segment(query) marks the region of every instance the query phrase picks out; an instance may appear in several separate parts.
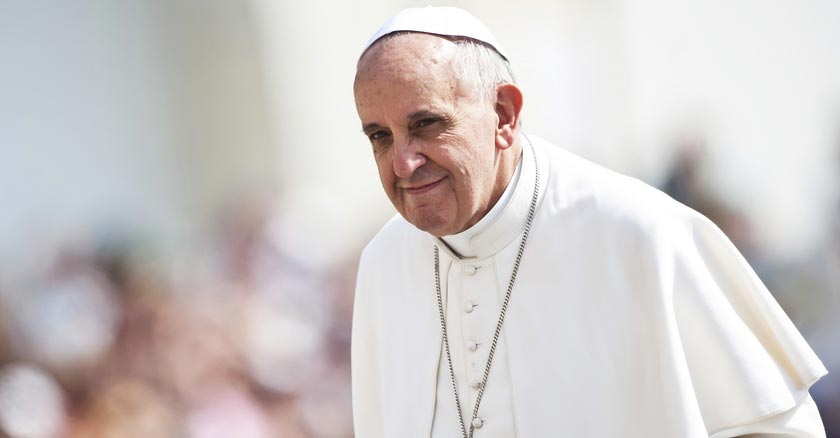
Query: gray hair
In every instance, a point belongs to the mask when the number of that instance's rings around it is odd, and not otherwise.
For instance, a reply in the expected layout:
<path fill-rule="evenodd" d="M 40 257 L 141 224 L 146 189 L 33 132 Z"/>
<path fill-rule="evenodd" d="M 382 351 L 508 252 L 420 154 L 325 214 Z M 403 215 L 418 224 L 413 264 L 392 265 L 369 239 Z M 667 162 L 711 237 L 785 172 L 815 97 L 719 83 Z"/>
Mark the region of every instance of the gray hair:
<path fill-rule="evenodd" d="M 497 86 L 504 83 L 515 83 L 515 78 L 510 63 L 493 48 L 487 44 L 466 38 L 452 40 L 458 48 L 453 56 L 452 63 L 456 77 L 467 87 L 471 88 L 473 92 L 485 99 L 492 99 L 495 95 Z"/>

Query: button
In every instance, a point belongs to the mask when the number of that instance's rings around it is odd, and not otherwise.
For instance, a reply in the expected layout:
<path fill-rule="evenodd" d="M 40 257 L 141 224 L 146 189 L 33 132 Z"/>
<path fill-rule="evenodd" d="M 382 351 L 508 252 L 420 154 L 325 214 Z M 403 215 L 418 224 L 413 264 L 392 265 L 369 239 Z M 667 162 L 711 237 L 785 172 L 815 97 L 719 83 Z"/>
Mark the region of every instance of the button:
<path fill-rule="evenodd" d="M 483 420 L 480 418 L 475 418 L 472 420 L 472 424 L 475 429 L 477 429 L 481 428 L 483 424 Z"/>
<path fill-rule="evenodd" d="M 481 383 L 481 382 L 479 379 L 475 378 L 470 382 L 470 386 L 474 389 L 478 389 L 480 387 Z"/>
<path fill-rule="evenodd" d="M 467 345 L 467 349 L 468 348 L 470 352 L 471 350 L 472 352 L 476 351 L 479 344 L 477 342 L 470 340 Z"/>
<path fill-rule="evenodd" d="M 475 274 L 478 270 L 480 268 L 474 265 L 468 265 L 465 267 L 466 273 L 467 275 L 471 276 Z"/>
<path fill-rule="evenodd" d="M 472 301 L 467 301 L 464 306 L 464 311 L 467 313 L 471 313 L 477 305 Z"/>

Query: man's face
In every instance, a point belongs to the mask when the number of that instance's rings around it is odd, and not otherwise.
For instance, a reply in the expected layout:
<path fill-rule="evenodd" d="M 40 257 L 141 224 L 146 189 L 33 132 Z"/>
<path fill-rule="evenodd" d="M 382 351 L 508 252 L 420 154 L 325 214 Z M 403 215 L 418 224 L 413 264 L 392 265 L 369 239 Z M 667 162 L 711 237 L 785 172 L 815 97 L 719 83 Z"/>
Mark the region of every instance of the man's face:
<path fill-rule="evenodd" d="M 490 100 L 482 98 L 455 78 L 450 58 L 456 46 L 451 41 L 425 34 L 413 33 L 398 36 L 375 44 L 364 56 L 359 66 L 354 89 L 357 109 L 365 133 L 370 140 L 384 190 L 399 213 L 418 228 L 437 236 L 455 234 L 468 228 L 480 220 L 499 198 L 506 182 L 499 179 L 499 157 L 496 144 L 497 115 Z"/>

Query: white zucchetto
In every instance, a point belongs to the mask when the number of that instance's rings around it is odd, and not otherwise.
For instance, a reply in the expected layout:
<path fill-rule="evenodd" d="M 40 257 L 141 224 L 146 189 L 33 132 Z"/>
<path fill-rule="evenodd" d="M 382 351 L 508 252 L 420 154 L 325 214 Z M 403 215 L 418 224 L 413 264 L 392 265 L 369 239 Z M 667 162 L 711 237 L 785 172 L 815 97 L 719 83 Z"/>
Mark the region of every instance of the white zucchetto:
<path fill-rule="evenodd" d="M 436 7 L 429 6 L 421 8 L 408 8 L 401 11 L 391 18 L 369 39 L 361 53 L 360 59 L 372 45 L 383 36 L 396 32 L 417 32 L 452 37 L 463 37 L 482 42 L 492 47 L 507 61 L 508 57 L 488 28 L 478 19 L 463 9 L 452 7 Z"/>

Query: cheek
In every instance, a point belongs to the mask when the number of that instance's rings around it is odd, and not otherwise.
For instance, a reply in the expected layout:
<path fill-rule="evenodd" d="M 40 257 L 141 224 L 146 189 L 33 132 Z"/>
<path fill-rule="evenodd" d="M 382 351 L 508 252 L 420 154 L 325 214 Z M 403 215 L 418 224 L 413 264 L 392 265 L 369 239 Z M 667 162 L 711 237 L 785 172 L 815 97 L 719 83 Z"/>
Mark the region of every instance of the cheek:
<path fill-rule="evenodd" d="M 445 158 L 447 165 L 458 178 L 460 183 L 469 185 L 469 181 L 481 177 L 488 166 L 493 166 L 493 157 L 482 153 L 466 144 L 462 144 L 453 148 Z"/>
<path fill-rule="evenodd" d="M 380 180 L 384 189 L 389 196 L 391 196 L 394 190 L 395 178 L 392 161 L 388 154 L 383 154 L 383 155 L 375 157 Z"/>
<path fill-rule="evenodd" d="M 393 173 L 392 164 L 392 159 L 389 153 L 387 151 L 378 153 L 374 152 L 373 155 L 380 176 L 383 180 L 388 174 Z"/>
<path fill-rule="evenodd" d="M 472 148 L 465 145 L 453 162 L 457 167 L 456 189 L 459 194 L 460 201 L 468 204 L 477 202 L 476 198 L 483 197 L 483 187 L 493 186 L 495 159 L 492 149 L 483 150 Z"/>

